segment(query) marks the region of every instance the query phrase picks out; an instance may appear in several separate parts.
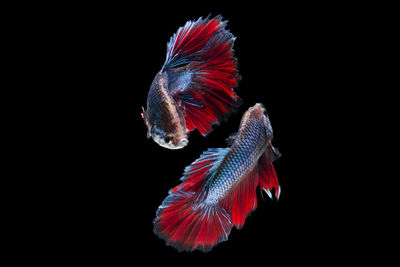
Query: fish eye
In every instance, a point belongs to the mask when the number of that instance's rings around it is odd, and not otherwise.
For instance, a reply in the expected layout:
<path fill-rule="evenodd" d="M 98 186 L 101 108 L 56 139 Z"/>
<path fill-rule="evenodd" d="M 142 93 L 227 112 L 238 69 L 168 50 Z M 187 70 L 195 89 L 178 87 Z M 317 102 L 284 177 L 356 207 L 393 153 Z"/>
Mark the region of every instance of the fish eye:
<path fill-rule="evenodd" d="M 168 143 L 173 139 L 169 136 L 168 136 L 164 137 L 165 144 L 166 143 Z"/>

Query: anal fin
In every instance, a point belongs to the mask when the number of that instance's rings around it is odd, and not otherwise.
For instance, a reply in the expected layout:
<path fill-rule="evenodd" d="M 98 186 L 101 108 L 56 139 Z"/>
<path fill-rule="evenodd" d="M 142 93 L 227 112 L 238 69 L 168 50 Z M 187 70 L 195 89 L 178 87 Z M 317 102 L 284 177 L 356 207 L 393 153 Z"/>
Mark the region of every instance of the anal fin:
<path fill-rule="evenodd" d="M 257 207 L 257 203 L 256 188 L 258 184 L 258 171 L 256 165 L 239 183 L 235 185 L 229 193 L 225 197 L 221 202 L 225 209 L 229 210 L 231 214 L 231 218 L 232 222 L 237 228 L 241 228 L 244 224 L 247 215 Z"/>

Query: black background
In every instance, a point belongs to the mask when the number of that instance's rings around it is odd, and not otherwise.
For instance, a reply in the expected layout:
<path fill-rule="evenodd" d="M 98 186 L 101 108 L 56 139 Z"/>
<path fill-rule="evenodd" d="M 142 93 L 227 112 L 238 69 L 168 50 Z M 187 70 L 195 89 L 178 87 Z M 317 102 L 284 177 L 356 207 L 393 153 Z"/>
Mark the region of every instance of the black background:
<path fill-rule="evenodd" d="M 331 7 L 285 5 L 280 7 L 255 5 L 249 6 L 229 5 L 189 8 L 176 8 L 172 5 L 161 6 L 155 3 L 151 9 L 138 6 L 78 6 L 66 15 L 62 10 L 54 13 L 54 19 L 63 14 L 62 22 L 54 27 L 54 38 L 49 46 L 58 50 L 56 59 L 66 63 L 58 73 L 64 83 L 58 100 L 66 106 L 63 116 L 69 123 L 60 130 L 65 137 L 65 152 L 63 189 L 67 188 L 63 200 L 60 220 L 62 224 L 54 236 L 56 240 L 66 240 L 69 255 L 89 256 L 87 260 L 109 258 L 133 263 L 141 259 L 164 262 L 209 260 L 213 259 L 278 260 L 285 261 L 301 257 L 312 259 L 315 254 L 342 254 L 352 250 L 347 247 L 332 248 L 332 244 L 341 239 L 345 216 L 338 207 L 342 197 L 335 178 L 338 171 L 332 164 L 332 154 L 341 149 L 335 142 L 336 116 L 344 104 L 338 103 L 339 87 L 338 77 L 346 75 L 341 68 L 344 47 L 348 41 L 342 30 L 345 13 Z M 275 164 L 282 191 L 279 201 L 259 198 L 258 208 L 247 219 L 242 230 L 233 229 L 227 241 L 220 244 L 207 254 L 196 251 L 192 253 L 178 253 L 152 233 L 154 214 L 170 188 L 176 186 L 184 168 L 200 156 L 202 151 L 214 147 L 226 147 L 225 138 L 237 131 L 242 114 L 251 106 L 260 102 L 266 107 L 274 130 L 274 144 L 283 155 Z M 243 101 L 238 111 L 205 138 L 195 131 L 190 134 L 189 145 L 182 150 L 167 150 L 146 137 L 146 128 L 140 115 L 142 106 L 146 106 L 147 93 L 153 79 L 165 60 L 167 41 L 186 21 L 209 15 L 221 14 L 228 22 L 227 28 L 237 37 L 234 48 L 241 80 L 236 91 Z"/>

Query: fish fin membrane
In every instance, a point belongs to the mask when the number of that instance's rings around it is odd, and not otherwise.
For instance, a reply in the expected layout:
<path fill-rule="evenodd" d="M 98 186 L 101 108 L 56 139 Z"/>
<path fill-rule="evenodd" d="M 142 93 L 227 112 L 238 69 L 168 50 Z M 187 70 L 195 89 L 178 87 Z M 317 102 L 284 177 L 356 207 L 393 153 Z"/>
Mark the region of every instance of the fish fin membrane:
<path fill-rule="evenodd" d="M 154 233 L 158 236 L 166 241 L 166 244 L 174 247 L 180 251 L 191 251 L 198 249 L 207 252 L 214 246 L 220 242 L 227 240 L 229 234 L 231 230 L 231 223 L 230 216 L 222 206 L 218 204 L 212 205 L 208 205 L 204 203 L 198 203 L 196 200 L 197 198 L 195 193 L 178 190 L 169 194 L 157 211 L 157 215 L 154 221 Z"/>
<path fill-rule="evenodd" d="M 222 120 L 227 118 L 240 105 L 240 100 L 232 88 L 237 86 L 238 79 L 237 62 L 234 56 L 233 45 L 235 38 L 229 31 L 225 29 L 226 24 L 219 15 L 213 18 L 200 19 L 187 22 L 184 27 L 179 28 L 178 32 L 172 36 L 167 46 L 167 58 L 162 70 L 166 70 L 172 83 L 169 87 L 175 99 L 181 106 L 182 111 L 184 112 L 188 131 L 196 129 L 203 135 L 207 134 L 211 131 L 214 124 L 219 124 Z"/>
<path fill-rule="evenodd" d="M 278 178 L 271 160 L 269 159 L 274 159 L 279 152 L 271 146 L 270 146 L 260 158 L 256 166 L 237 184 L 230 191 L 221 202 L 222 206 L 226 209 L 231 216 L 232 224 L 239 228 L 243 227 L 246 218 L 257 206 L 257 200 L 256 189 L 258 185 L 269 192 L 273 187 L 275 190 L 275 195 L 277 199 L 279 198 L 280 190 Z"/>
<path fill-rule="evenodd" d="M 179 190 L 196 192 L 204 198 L 206 197 L 208 185 L 210 184 L 214 176 L 215 172 L 226 155 L 230 150 L 230 148 L 211 148 L 201 154 L 199 158 L 190 165 L 185 168 L 183 175 L 181 179 L 182 183 L 171 190 L 173 192 Z"/>
<path fill-rule="evenodd" d="M 260 158 L 258 163 L 259 173 L 259 184 L 261 188 L 269 192 L 270 190 L 274 189 L 276 199 L 278 199 L 280 195 L 280 188 L 277 174 L 273 165 L 272 161 L 276 159 L 280 156 L 279 152 L 271 146 L 270 146 L 264 154 Z"/>
<path fill-rule="evenodd" d="M 207 251 L 217 244 L 227 239 L 232 227 L 230 214 L 219 203 L 207 204 L 205 200 L 208 190 L 208 186 L 213 178 L 214 174 L 222 160 L 228 152 L 230 148 L 213 148 L 206 151 L 195 161 L 190 165 L 185 168 L 183 177 L 181 179 L 182 183 L 169 191 L 169 195 L 158 209 L 154 223 L 154 231 L 158 236 L 166 241 L 167 245 L 170 245 L 181 251 L 191 251 L 196 249 Z"/>
<path fill-rule="evenodd" d="M 256 190 L 258 183 L 258 172 L 257 167 L 254 167 L 240 182 L 233 187 L 229 193 L 224 198 L 221 202 L 222 206 L 231 214 L 232 225 L 233 223 L 237 228 L 241 228 L 244 224 L 247 215 L 257 207 L 257 199 Z"/>

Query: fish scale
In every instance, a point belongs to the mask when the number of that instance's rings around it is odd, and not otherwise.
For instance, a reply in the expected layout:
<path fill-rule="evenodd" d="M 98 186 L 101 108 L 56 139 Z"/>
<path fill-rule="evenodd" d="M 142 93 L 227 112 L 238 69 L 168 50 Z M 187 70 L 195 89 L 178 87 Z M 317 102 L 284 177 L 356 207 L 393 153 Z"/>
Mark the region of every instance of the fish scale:
<path fill-rule="evenodd" d="M 251 119 L 241 135 L 233 144 L 224 162 L 220 166 L 214 177 L 213 181 L 211 183 L 207 197 L 205 201 L 207 203 L 216 203 L 226 195 L 237 183 L 241 181 L 254 166 L 263 152 L 266 144 L 266 130 L 264 124 L 258 120 Z"/>
<path fill-rule="evenodd" d="M 168 244 L 180 250 L 192 251 L 198 249 L 206 252 L 220 242 L 227 240 L 232 228 L 243 228 L 247 215 L 257 207 L 257 200 L 256 189 L 259 185 L 272 198 L 270 190 L 274 190 L 275 195 L 278 200 L 280 193 L 280 188 L 277 175 L 272 162 L 281 155 L 271 144 L 273 133 L 268 117 L 262 104 L 258 103 L 246 111 L 242 118 L 238 133 L 228 138 L 230 147 L 224 148 L 211 148 L 202 153 L 200 157 L 185 169 L 181 184 L 171 189 L 168 196 L 163 202 L 156 214 L 154 222 L 154 232 Z"/>

